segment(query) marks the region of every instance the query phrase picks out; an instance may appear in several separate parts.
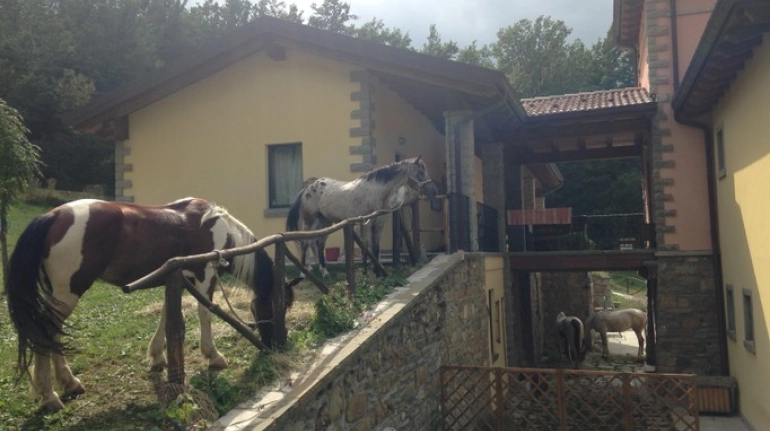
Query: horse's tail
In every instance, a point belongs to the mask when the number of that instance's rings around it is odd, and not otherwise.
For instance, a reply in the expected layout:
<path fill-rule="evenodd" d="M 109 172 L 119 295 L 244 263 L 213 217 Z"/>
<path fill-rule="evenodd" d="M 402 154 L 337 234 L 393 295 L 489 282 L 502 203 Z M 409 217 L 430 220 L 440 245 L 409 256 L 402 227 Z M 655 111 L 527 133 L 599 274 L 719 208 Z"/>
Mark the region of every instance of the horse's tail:
<path fill-rule="evenodd" d="M 585 358 L 585 352 L 582 347 L 583 335 L 583 324 L 579 319 L 575 318 L 569 322 L 572 327 L 573 331 L 573 338 L 570 342 L 570 349 L 574 350 L 575 358 L 575 366 Z M 570 354 L 572 355 L 572 351 Z"/>
<path fill-rule="evenodd" d="M 21 235 L 10 258 L 5 276 L 5 286 L 8 299 L 9 315 L 18 335 L 17 377 L 21 377 L 28 369 L 32 359 L 31 353 L 49 355 L 53 353 L 63 354 L 66 346 L 58 339 L 64 334 L 63 327 L 64 318 L 56 308 L 57 302 L 52 295 L 52 286 L 41 268 L 45 250 L 45 239 L 50 228 L 56 220 L 56 213 L 49 212 L 33 219 Z"/>
<path fill-rule="evenodd" d="M 299 231 L 299 224 L 300 208 L 303 194 L 305 189 L 303 188 L 298 194 L 296 199 L 292 206 L 290 207 L 286 222 L 286 231 Z"/>
<path fill-rule="evenodd" d="M 592 334 L 592 329 L 594 321 L 596 314 L 593 314 L 587 318 L 584 327 L 584 336 L 583 343 L 581 348 L 583 355 L 587 352 L 592 350 L 593 345 Z"/>

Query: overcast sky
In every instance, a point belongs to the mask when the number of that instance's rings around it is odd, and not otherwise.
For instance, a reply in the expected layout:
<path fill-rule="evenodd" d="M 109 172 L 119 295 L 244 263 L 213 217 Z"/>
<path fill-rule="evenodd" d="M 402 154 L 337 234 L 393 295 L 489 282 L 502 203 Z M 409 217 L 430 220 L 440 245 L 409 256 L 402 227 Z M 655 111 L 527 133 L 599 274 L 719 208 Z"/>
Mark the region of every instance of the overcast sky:
<path fill-rule="evenodd" d="M 534 20 L 541 15 L 550 16 L 556 20 L 561 20 L 573 30 L 572 38 L 580 38 L 588 47 L 605 36 L 612 22 L 612 0 L 409 0 L 349 0 L 351 12 L 360 18 L 355 22 L 359 25 L 375 17 L 382 20 L 387 27 L 394 27 L 408 32 L 415 48 L 421 47 L 425 40 L 430 24 L 436 24 L 443 41 L 453 40 L 463 47 L 475 41 L 479 47 L 497 40 L 496 34 L 499 29 L 509 26 L 523 18 Z M 294 3 L 303 10 L 305 19 L 311 15 L 310 4 L 315 3 L 322 3 L 324 0 L 285 0 L 286 4 Z"/>
<path fill-rule="evenodd" d="M 453 40 L 462 48 L 476 40 L 478 46 L 495 42 L 497 31 L 525 18 L 533 20 L 542 15 L 549 16 L 555 20 L 561 20 L 573 30 L 572 39 L 579 38 L 589 47 L 599 39 L 605 36 L 612 22 L 613 0 L 347 0 L 351 7 L 351 12 L 359 17 L 355 24 L 360 25 L 374 18 L 381 19 L 387 27 L 396 28 L 409 33 L 412 40 L 412 46 L 419 49 L 423 44 L 427 36 L 430 24 L 436 24 L 443 41 Z M 311 3 L 321 4 L 324 0 L 283 0 L 287 5 L 295 4 L 302 10 L 306 19 L 312 14 Z M 203 0 L 191 0 L 188 5 L 198 4 Z M 220 4 L 226 0 L 218 0 Z M 251 0 L 255 3 L 259 0 Z"/>

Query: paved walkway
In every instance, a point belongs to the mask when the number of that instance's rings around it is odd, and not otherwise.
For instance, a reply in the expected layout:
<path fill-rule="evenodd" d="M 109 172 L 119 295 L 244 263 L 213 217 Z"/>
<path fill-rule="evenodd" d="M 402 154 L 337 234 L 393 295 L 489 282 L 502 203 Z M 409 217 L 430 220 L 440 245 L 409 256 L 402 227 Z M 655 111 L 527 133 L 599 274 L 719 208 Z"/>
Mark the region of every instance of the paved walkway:
<path fill-rule="evenodd" d="M 644 365 L 642 359 L 637 359 L 638 347 L 638 339 L 633 331 L 629 330 L 620 334 L 616 333 L 608 333 L 608 348 L 612 357 L 612 361 L 606 361 L 601 358 L 601 342 L 597 339 L 592 352 L 586 361 L 590 368 L 603 369 L 617 371 L 644 371 Z M 700 431 L 753 431 L 743 420 L 740 416 L 714 416 L 700 415 Z"/>

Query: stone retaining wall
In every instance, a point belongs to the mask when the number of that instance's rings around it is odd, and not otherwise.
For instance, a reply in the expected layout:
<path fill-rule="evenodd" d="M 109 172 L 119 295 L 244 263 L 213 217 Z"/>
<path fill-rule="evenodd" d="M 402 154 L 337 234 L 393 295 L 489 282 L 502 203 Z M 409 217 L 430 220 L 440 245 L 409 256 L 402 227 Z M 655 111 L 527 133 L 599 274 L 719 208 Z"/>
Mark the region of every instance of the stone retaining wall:
<path fill-rule="evenodd" d="M 389 427 L 396 430 L 438 430 L 440 393 L 439 367 L 445 365 L 489 366 L 489 317 L 487 309 L 487 292 L 485 288 L 484 255 L 457 253 L 449 256 L 439 256 L 411 277 L 409 285 L 396 291 L 374 313 L 370 322 L 341 345 L 338 352 L 323 358 L 312 375 L 293 385 L 284 398 L 272 404 L 266 404 L 249 423 L 236 424 L 245 413 L 237 413 L 213 429 L 305 431 L 310 430 L 382 430 Z"/>

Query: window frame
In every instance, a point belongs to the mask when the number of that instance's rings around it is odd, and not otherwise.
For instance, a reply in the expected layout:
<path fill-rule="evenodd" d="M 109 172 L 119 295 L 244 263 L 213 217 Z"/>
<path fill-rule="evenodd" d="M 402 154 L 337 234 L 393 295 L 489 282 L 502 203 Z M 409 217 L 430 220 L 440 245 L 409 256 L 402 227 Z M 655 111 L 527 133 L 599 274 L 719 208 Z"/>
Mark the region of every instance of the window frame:
<path fill-rule="evenodd" d="M 298 173 L 299 171 L 298 183 L 301 187 L 304 169 L 304 160 L 302 148 L 302 142 L 272 143 L 266 145 L 266 175 L 267 179 L 266 184 L 266 194 L 267 202 L 265 216 L 285 216 L 291 206 L 294 196 L 289 196 L 289 202 L 286 204 L 273 204 L 278 199 L 275 182 L 275 163 L 274 158 L 278 149 L 290 147 L 298 148 L 299 154 L 299 160 Z"/>
<path fill-rule="evenodd" d="M 750 352 L 756 354 L 755 345 L 755 338 L 752 295 L 753 293 L 751 289 L 743 288 L 742 290 L 744 325 L 744 347 Z"/>
<path fill-rule="evenodd" d="M 732 285 L 728 284 L 725 287 L 725 298 L 726 314 L 727 336 L 734 341 L 737 341 L 736 331 L 735 298 L 734 289 Z"/>

